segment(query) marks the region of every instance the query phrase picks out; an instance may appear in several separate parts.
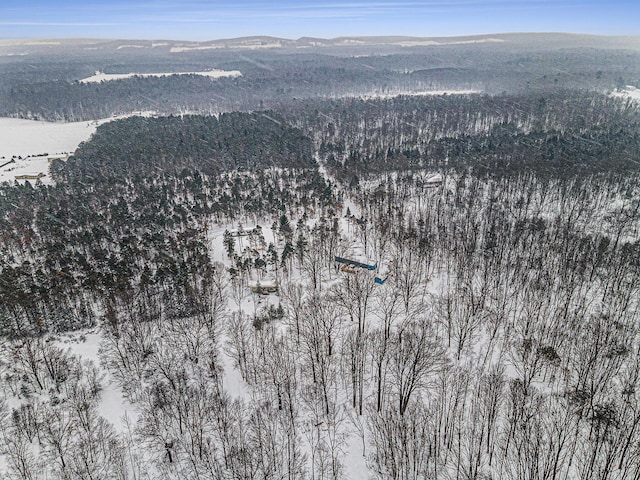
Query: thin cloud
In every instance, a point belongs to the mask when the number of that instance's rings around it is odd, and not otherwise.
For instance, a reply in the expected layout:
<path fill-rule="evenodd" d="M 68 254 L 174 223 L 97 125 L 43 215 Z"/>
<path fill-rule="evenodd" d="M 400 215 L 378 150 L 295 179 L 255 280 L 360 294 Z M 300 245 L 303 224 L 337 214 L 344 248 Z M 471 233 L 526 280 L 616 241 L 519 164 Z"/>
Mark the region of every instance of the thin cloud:
<path fill-rule="evenodd" d="M 499 8 L 510 10 L 531 7 L 547 6 L 553 8 L 565 6 L 569 2 L 553 0 L 496 0 L 492 1 L 474 0 L 460 0 L 448 2 L 439 0 L 423 2 L 377 2 L 319 3 L 288 5 L 266 5 L 241 2 L 236 4 L 223 4 L 210 8 L 201 8 L 195 11 L 176 4 L 176 13 L 253 18 L 260 17 L 279 18 L 331 18 L 395 14 L 409 15 L 459 11 L 461 9 L 477 8 L 490 10 Z"/>
<path fill-rule="evenodd" d="M 25 0 L 10 7 L 0 6 L 0 24 L 8 35 L 57 35 L 66 28 L 71 35 L 95 31 L 113 35 L 151 37 L 155 35 L 203 39 L 213 35 L 217 38 L 246 35 L 270 35 L 291 38 L 304 35 L 318 36 L 394 34 L 431 35 L 457 35 L 483 32 L 516 31 L 601 31 L 616 10 L 603 5 L 603 0 L 402 0 L 396 2 L 389 0 L 348 0 L 344 3 L 334 0 L 288 0 L 282 1 L 246 0 L 88 0 L 82 3 L 69 0 L 49 3 L 45 0 Z M 615 20 L 628 25 L 627 31 L 638 31 L 630 13 L 637 9 L 637 3 L 626 0 L 611 0 L 625 3 L 627 15 Z"/>
<path fill-rule="evenodd" d="M 452 12 L 474 8 L 490 10 L 497 8 L 511 10 L 529 7 L 538 7 L 543 5 L 554 8 L 569 4 L 572 0 L 457 0 L 405 1 L 395 2 L 385 1 L 369 2 L 352 0 L 346 3 L 326 2 L 322 1 L 272 4 L 254 1 L 243 1 L 235 2 L 225 1 L 213 3 L 201 1 L 152 0 L 148 1 L 121 2 L 117 1 L 110 3 L 96 2 L 50 6 L 36 10 L 26 7 L 13 7 L 4 11 L 5 20 L 0 25 L 27 26 L 47 25 L 72 26 L 103 26 L 129 24 L 148 19 L 171 22 L 188 23 L 209 23 L 221 18 L 242 20 L 260 18 L 281 19 L 347 19 L 389 15 L 405 15 L 410 17 L 423 14 Z M 105 17 L 111 17 L 112 22 L 98 21 Z M 74 19 L 70 20 L 61 17 L 65 15 Z"/>
<path fill-rule="evenodd" d="M 234 4 L 224 3 L 211 6 L 206 6 L 196 2 L 187 3 L 161 2 L 145 5 L 144 12 L 161 12 L 157 14 L 141 13 L 136 16 L 138 20 L 183 23 L 215 23 L 223 20 L 276 19 L 290 20 L 295 19 L 355 19 L 389 15 L 406 15 L 410 16 L 453 12 L 470 8 L 512 8 L 546 5 L 560 6 L 563 2 L 544 0 L 514 0 L 508 1 L 500 0 L 489 2 L 478 0 L 459 0 L 452 2 L 437 1 L 419 2 L 352 2 L 341 4 L 333 3 L 321 3 L 286 5 L 269 5 L 241 2 Z M 158 8 L 151 8 L 153 4 Z"/>
<path fill-rule="evenodd" d="M 43 26 L 51 26 L 74 27 L 91 27 L 114 26 L 123 26 L 123 23 L 105 22 L 43 22 L 35 21 L 31 22 L 23 21 L 0 21 L 0 25 L 5 26 L 32 26 L 36 27 Z"/>

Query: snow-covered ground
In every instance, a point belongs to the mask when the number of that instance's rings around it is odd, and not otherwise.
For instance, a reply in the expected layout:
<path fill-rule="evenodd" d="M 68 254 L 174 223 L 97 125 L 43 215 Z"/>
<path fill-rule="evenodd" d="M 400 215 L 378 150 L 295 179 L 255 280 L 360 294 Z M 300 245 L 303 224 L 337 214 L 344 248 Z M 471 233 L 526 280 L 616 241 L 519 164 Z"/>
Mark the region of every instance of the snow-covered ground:
<path fill-rule="evenodd" d="M 46 174 L 40 180 L 46 184 L 49 180 L 48 172 L 49 164 L 49 158 L 58 157 L 65 158 L 68 154 L 73 152 L 81 142 L 86 140 L 96 131 L 97 123 L 93 122 L 58 123 L 8 118 L 0 118 L 0 166 L 14 159 L 14 162 L 0 167 L 0 182 L 13 182 L 16 176 Z"/>
<path fill-rule="evenodd" d="M 101 394 L 99 409 L 99 414 L 110 421 L 120 434 L 126 430 L 125 418 L 134 423 L 137 420 L 138 414 L 133 405 L 125 398 L 121 389 L 116 385 L 109 372 L 105 367 L 100 369 L 104 376 L 102 382 L 103 390 Z M 96 366 L 100 366 L 100 360 L 98 354 L 100 342 L 102 341 L 102 333 L 97 329 L 93 329 L 85 332 L 78 332 L 63 338 L 55 343 L 56 346 L 84 360 L 91 360 Z"/>
<path fill-rule="evenodd" d="M 4 39 L 0 41 L 0 46 L 56 46 L 61 45 L 61 41 L 36 40 L 12 39 Z"/>
<path fill-rule="evenodd" d="M 233 44 L 232 48 L 237 49 L 244 49 L 248 50 L 263 49 L 278 48 L 282 47 L 282 42 L 264 42 L 248 41 L 238 44 Z M 195 45 L 193 46 L 177 46 L 170 49 L 170 53 L 181 53 L 195 51 L 217 49 L 226 48 L 226 45 Z"/>
<path fill-rule="evenodd" d="M 431 90 L 415 92 L 404 92 L 382 93 L 372 93 L 361 95 L 355 96 L 364 100 L 379 99 L 388 99 L 400 96 L 431 96 L 454 95 L 468 95 L 481 93 L 481 90 L 467 89 L 463 89 L 459 90 Z"/>
<path fill-rule="evenodd" d="M 148 48 L 147 46 L 143 45 L 134 45 L 124 44 L 126 45 L 121 45 L 116 48 L 118 50 L 129 48 L 139 49 L 142 48 Z"/>
<path fill-rule="evenodd" d="M 171 53 L 181 53 L 185 52 L 194 51 L 208 50 L 226 48 L 222 45 L 207 45 L 205 46 L 185 46 L 171 47 L 170 50 Z"/>
<path fill-rule="evenodd" d="M 0 182 L 15 182 L 16 176 L 27 175 L 36 176 L 41 173 L 46 175 L 40 179 L 45 184 L 50 182 L 49 173 L 49 158 L 66 158 L 75 151 L 80 143 L 89 139 L 99 125 L 125 116 L 121 116 L 89 122 L 50 122 L 9 118 L 0 118 Z M 137 112 L 136 115 L 152 116 L 154 112 Z"/>
<path fill-rule="evenodd" d="M 625 98 L 629 98 L 636 101 L 640 101 L 640 88 L 631 85 L 627 85 L 624 89 L 617 91 L 612 92 L 612 96 L 617 97 Z"/>
<path fill-rule="evenodd" d="M 33 156 L 46 154 L 51 156 L 55 154 L 73 151 L 79 143 L 89 138 L 98 125 L 92 122 L 59 123 L 9 118 L 0 118 L 0 156 L 9 160 L 14 156 Z"/>
<path fill-rule="evenodd" d="M 54 157 L 38 156 L 14 159 L 12 163 L 0 167 L 0 182 L 10 182 L 17 181 L 21 183 L 28 181 L 33 182 L 39 180 L 44 184 L 52 184 L 49 174 L 49 162 L 48 158 L 56 158 Z M 66 155 L 55 155 L 60 158 L 66 158 Z M 2 159 L 0 165 L 10 160 Z M 30 178 L 23 178 L 27 176 Z"/>
<path fill-rule="evenodd" d="M 148 78 L 151 77 L 163 77 L 177 75 L 196 75 L 203 76 L 215 79 L 226 77 L 237 77 L 242 75 L 240 71 L 234 70 L 228 71 L 216 69 L 197 72 L 177 72 L 155 73 L 137 73 L 115 74 L 108 74 L 98 71 L 93 76 L 82 79 L 79 83 L 99 83 L 105 81 L 109 81 L 125 79 L 136 77 Z"/>
<path fill-rule="evenodd" d="M 495 43 L 504 43 L 504 39 L 492 38 L 487 38 L 485 39 L 468 40 L 460 41 L 440 42 L 428 40 L 403 41 L 396 44 L 404 47 L 425 46 L 453 45 L 468 44 Z"/>

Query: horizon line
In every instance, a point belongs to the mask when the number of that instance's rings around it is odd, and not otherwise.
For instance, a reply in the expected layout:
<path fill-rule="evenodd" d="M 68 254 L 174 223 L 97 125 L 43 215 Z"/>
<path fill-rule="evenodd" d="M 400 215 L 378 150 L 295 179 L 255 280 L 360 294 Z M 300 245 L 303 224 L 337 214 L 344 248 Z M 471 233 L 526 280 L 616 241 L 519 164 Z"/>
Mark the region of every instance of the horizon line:
<path fill-rule="evenodd" d="M 340 35 L 333 37 L 324 37 L 309 35 L 304 35 L 296 38 L 262 34 L 243 35 L 236 37 L 226 37 L 212 38 L 205 40 L 193 40 L 181 38 L 173 38 L 113 37 L 88 37 L 84 36 L 56 37 L 0 37 L 0 42 L 15 41 L 50 42 L 57 41 L 161 41 L 202 43 L 237 40 L 255 38 L 264 38 L 296 42 L 304 39 L 323 40 L 327 41 L 353 38 L 368 39 L 393 38 L 424 39 L 424 40 L 445 38 L 449 39 L 456 38 L 503 36 L 528 35 L 559 35 L 606 38 L 623 38 L 638 39 L 640 35 L 626 34 L 610 34 L 563 31 L 504 31 L 502 32 L 458 34 L 427 36 L 406 35 L 398 34 L 364 35 Z M 3 21 L 0 25 L 6 25 Z"/>

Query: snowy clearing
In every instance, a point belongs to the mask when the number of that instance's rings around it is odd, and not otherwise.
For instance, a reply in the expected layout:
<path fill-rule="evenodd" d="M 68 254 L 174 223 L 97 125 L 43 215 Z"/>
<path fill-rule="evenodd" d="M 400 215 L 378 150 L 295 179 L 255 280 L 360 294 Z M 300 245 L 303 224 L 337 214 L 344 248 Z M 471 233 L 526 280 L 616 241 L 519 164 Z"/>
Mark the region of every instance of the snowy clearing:
<path fill-rule="evenodd" d="M 170 49 L 170 53 L 181 53 L 193 51 L 217 49 L 229 48 L 254 50 L 257 49 L 263 49 L 280 48 L 283 46 L 281 42 L 274 42 L 270 43 L 249 41 L 238 44 L 228 45 L 217 45 L 195 46 L 187 46 L 173 47 Z"/>
<path fill-rule="evenodd" d="M 79 143 L 89 138 L 96 128 L 98 123 L 92 122 L 58 123 L 10 118 L 0 118 L 0 160 L 3 156 L 8 160 L 15 156 L 33 156 L 45 154 L 51 155 L 75 150 Z"/>
<path fill-rule="evenodd" d="M 179 72 L 149 73 L 145 74 L 139 73 L 115 74 L 108 74 L 97 71 L 93 76 L 80 80 L 80 83 L 99 83 L 104 81 L 108 81 L 126 79 L 137 77 L 145 78 L 156 77 L 164 77 L 176 75 L 196 75 L 208 77 L 215 79 L 226 77 L 237 77 L 242 75 L 241 72 L 236 70 L 228 71 L 216 69 L 199 72 Z"/>
<path fill-rule="evenodd" d="M 41 173 L 48 175 L 49 158 L 65 158 L 76 149 L 81 142 L 86 140 L 95 132 L 98 122 L 53 123 L 48 122 L 8 118 L 0 118 L 0 166 L 0 182 L 13 182 L 17 176 L 27 175 L 36 176 Z M 49 176 L 44 176 L 40 180 L 46 184 L 49 180 Z M 14 159 L 13 163 L 6 163 Z"/>
<path fill-rule="evenodd" d="M 62 44 L 58 41 L 44 41 L 32 40 L 10 39 L 6 39 L 4 40 L 0 40 L 0 46 L 57 46 Z"/>
<path fill-rule="evenodd" d="M 405 92 L 383 93 L 373 93 L 357 96 L 357 98 L 362 98 L 363 100 L 382 99 L 388 99 L 400 96 L 431 96 L 454 95 L 463 95 L 478 94 L 482 92 L 479 90 L 468 89 L 466 90 L 434 90 L 414 92 Z"/>
<path fill-rule="evenodd" d="M 56 346 L 82 359 L 91 361 L 99 368 L 102 375 L 104 375 L 102 383 L 103 390 L 99 407 L 99 414 L 110 421 L 119 433 L 125 432 L 126 428 L 125 417 L 134 423 L 139 415 L 134 406 L 124 397 L 123 393 L 112 378 L 108 370 L 102 367 L 98 354 L 100 343 L 102 339 L 102 334 L 97 328 L 87 331 L 70 334 L 55 342 Z"/>
<path fill-rule="evenodd" d="M 170 53 L 180 53 L 192 51 L 219 49 L 226 48 L 222 45 L 209 45 L 205 46 L 182 47 L 171 47 L 170 49 Z"/>
<path fill-rule="evenodd" d="M 640 101 L 640 89 L 632 85 L 628 85 L 623 89 L 619 91 L 612 92 L 611 95 L 615 97 L 624 98 L 629 98 L 636 101 Z"/>
<path fill-rule="evenodd" d="M 48 176 L 49 162 L 48 158 L 55 158 L 45 156 L 32 157 L 13 159 L 13 162 L 0 167 L 0 182 L 10 182 L 17 181 L 21 183 L 27 181 L 33 182 L 39 180 L 45 184 L 52 184 L 50 177 Z M 1 160 L 3 164 L 10 160 Z M 57 156 L 56 158 L 65 158 L 65 156 Z"/>
<path fill-rule="evenodd" d="M 405 47 L 430 46 L 451 45 L 471 44 L 492 43 L 504 43 L 504 39 L 490 38 L 485 39 L 471 40 L 460 41 L 446 42 L 439 42 L 431 40 L 418 41 L 403 41 L 396 44 Z"/>
<path fill-rule="evenodd" d="M 121 45 L 116 48 L 118 50 L 129 48 L 148 48 L 147 46 L 143 45 Z"/>
<path fill-rule="evenodd" d="M 89 139 L 99 125 L 126 116 L 117 116 L 112 118 L 89 122 L 75 122 L 69 123 L 40 121 L 10 118 L 0 118 L 0 182 L 13 182 L 17 176 L 27 175 L 36 176 L 41 173 L 46 175 L 40 179 L 43 183 L 51 183 L 48 174 L 50 159 L 55 158 L 61 158 L 65 159 L 74 152 L 80 143 Z M 136 112 L 135 115 L 150 116 L 154 112 Z"/>

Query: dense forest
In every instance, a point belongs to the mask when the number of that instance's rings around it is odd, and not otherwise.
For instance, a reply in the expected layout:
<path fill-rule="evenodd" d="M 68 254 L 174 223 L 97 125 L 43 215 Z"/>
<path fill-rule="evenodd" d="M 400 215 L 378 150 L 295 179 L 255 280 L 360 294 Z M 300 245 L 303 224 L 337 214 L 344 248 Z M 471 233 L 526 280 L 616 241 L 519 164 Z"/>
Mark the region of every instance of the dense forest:
<path fill-rule="evenodd" d="M 379 479 L 623 480 L 640 478 L 640 107 L 635 100 L 565 84 L 560 87 L 477 94 L 402 95 L 379 98 L 311 95 L 243 107 L 247 112 L 134 117 L 107 122 L 65 162 L 54 159 L 49 170 L 54 184 L 1 184 L 0 195 L 0 478 L 12 479 Z M 174 82 L 251 83 L 244 71 L 242 79 L 137 79 L 91 86 L 60 80 L 65 88 L 102 90 Z M 74 100 L 58 108 L 43 107 L 52 119 L 77 116 Z M 345 56 L 341 61 L 382 64 L 409 60 Z M 253 70 L 276 78 L 269 55 Z M 35 113 L 24 103 L 24 110 L 7 109 L 15 116 Z M 462 57 L 470 46 L 446 46 Z M 603 82 L 614 81 L 612 70 L 602 74 Z M 370 86 L 354 76 L 363 93 Z M 558 52 L 541 58 L 556 63 Z M 508 53 L 496 62 L 514 60 Z"/>
<path fill-rule="evenodd" d="M 287 111 L 314 140 L 321 157 L 335 176 L 348 182 L 354 178 L 396 170 L 435 168 L 473 169 L 478 174 L 503 175 L 532 171 L 550 177 L 581 175 L 593 173 L 637 171 L 637 153 L 640 148 L 640 116 L 635 102 L 598 94 L 565 90 L 557 93 L 533 94 L 510 96 L 460 95 L 416 97 L 403 96 L 382 100 L 343 99 L 328 102 L 314 101 L 298 102 Z"/>
<path fill-rule="evenodd" d="M 289 45 L 281 39 L 264 39 L 261 43 L 283 45 L 279 48 L 243 49 L 241 45 L 197 44 L 191 49 L 173 41 L 154 46 L 147 42 L 122 42 L 72 43 L 44 46 L 0 45 L 0 65 L 0 116 L 71 121 L 92 120 L 139 111 L 154 111 L 163 115 L 189 113 L 214 113 L 275 108 L 296 98 L 337 98 L 359 96 L 391 96 L 429 91 L 474 91 L 496 95 L 585 90 L 602 92 L 640 83 L 640 52 L 634 39 L 556 35 L 521 35 L 480 36 L 456 41 L 442 39 L 355 39 L 315 47 L 302 39 Z M 213 68 L 242 72 L 242 77 L 213 79 L 195 75 L 170 76 L 159 78 L 140 77 L 97 83 L 81 83 L 82 79 L 92 76 L 97 71 L 109 73 L 200 72 Z M 140 48 L 120 48 L 133 45 Z"/>
<path fill-rule="evenodd" d="M 95 319 L 91 305 L 106 298 L 110 300 L 151 286 L 170 285 L 174 296 L 194 278 L 207 277 L 211 264 L 207 247 L 206 226 L 211 222 L 230 222 L 245 215 L 287 214 L 333 202 L 331 188 L 319 174 L 312 156 L 311 142 L 295 130 L 264 113 L 258 114 L 229 114 L 219 117 L 130 118 L 101 126 L 91 141 L 80 146 L 75 156 L 66 163 L 59 161 L 52 163 L 51 173 L 58 182 L 54 187 L 2 186 L 2 267 L 0 284 L 2 333 L 11 336 L 56 331 L 94 324 Z"/>
<path fill-rule="evenodd" d="M 284 120 L 272 111 L 251 114 L 231 113 L 223 114 L 219 117 L 186 115 L 188 116 L 151 118 L 134 117 L 101 125 L 92 139 L 79 147 L 65 172 L 77 177 L 100 174 L 109 169 L 108 175 L 115 176 L 122 174 L 113 172 L 135 172 L 142 175 L 156 170 L 177 172 L 185 168 L 195 169 L 210 176 L 234 170 L 252 171 L 272 167 L 296 169 L 312 169 L 316 167 L 311 141 L 298 130 L 288 126 Z"/>

